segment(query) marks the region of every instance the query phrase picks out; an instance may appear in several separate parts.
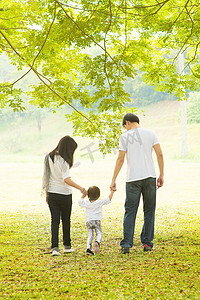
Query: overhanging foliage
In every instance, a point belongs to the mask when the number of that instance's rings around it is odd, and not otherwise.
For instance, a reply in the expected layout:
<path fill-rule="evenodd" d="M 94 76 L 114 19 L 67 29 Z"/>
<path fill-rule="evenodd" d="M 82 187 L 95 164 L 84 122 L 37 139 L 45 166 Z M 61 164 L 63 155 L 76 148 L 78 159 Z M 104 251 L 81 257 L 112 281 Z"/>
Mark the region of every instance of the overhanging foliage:
<path fill-rule="evenodd" d="M 126 110 L 125 105 L 130 99 L 129 94 L 124 91 L 124 82 L 129 77 L 133 77 L 142 70 L 144 81 L 155 86 L 159 91 L 168 91 L 182 100 L 185 96 L 184 89 L 197 90 L 200 82 L 199 49 L 200 21 L 199 1 L 173 0 L 157 1 L 153 0 L 143 1 L 114 1 L 109 0 L 99 1 L 91 1 L 87 0 L 77 1 L 38 0 L 34 1 L 28 0 L 14 1 L 6 0 L 1 4 L 0 13 L 0 52 L 5 52 L 18 69 L 25 68 L 24 75 L 18 78 L 15 82 L 1 83 L 0 103 L 3 108 L 7 102 L 14 110 L 23 109 L 23 104 L 20 99 L 20 89 L 15 89 L 15 83 L 32 72 L 40 80 L 40 84 L 32 87 L 32 102 L 41 107 L 50 107 L 54 109 L 66 104 L 74 108 L 74 113 L 68 115 L 68 119 L 73 121 L 75 133 L 83 134 L 87 133 L 91 137 L 98 137 L 106 142 L 100 145 L 102 152 L 111 151 L 112 147 L 116 146 L 120 129 L 119 125 L 123 114 Z M 176 59 L 182 52 L 187 52 L 186 63 L 187 73 L 183 74 L 177 74 Z M 77 110 L 81 103 L 83 110 Z M 93 107 L 97 108 L 95 115 Z"/>

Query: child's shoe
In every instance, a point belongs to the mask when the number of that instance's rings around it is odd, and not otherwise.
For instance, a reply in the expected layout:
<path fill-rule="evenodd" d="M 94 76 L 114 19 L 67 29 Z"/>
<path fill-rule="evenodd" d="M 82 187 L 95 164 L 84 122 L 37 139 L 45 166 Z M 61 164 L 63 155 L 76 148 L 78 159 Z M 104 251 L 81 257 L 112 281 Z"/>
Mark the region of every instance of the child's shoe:
<path fill-rule="evenodd" d="M 94 252 L 88 248 L 86 251 L 86 255 L 94 255 Z"/>
<path fill-rule="evenodd" d="M 101 253 L 100 252 L 100 247 L 98 242 L 96 240 L 93 246 L 95 254 Z"/>

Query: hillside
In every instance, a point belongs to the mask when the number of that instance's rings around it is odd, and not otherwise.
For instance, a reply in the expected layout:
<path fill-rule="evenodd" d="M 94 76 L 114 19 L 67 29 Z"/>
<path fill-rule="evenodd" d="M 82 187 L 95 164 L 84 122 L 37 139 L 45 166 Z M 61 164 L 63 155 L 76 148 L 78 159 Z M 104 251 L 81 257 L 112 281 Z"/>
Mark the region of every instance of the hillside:
<path fill-rule="evenodd" d="M 66 111 L 59 111 L 58 113 L 49 115 L 42 120 L 42 128 L 41 132 L 38 131 L 36 119 L 31 119 L 19 118 L 6 123 L 1 123 L 0 128 L 0 137 L 1 141 L 0 148 L 0 160 L 3 161 L 20 161 L 32 159 L 37 160 L 43 157 L 44 153 L 55 147 L 59 139 L 64 135 L 68 134 L 73 135 L 72 125 L 65 118 Z M 145 117 L 140 110 L 138 114 L 141 120 L 141 126 L 150 128 L 156 132 L 162 145 L 165 155 L 170 158 L 180 157 L 181 149 L 181 143 L 180 114 L 180 103 L 177 101 L 163 101 L 158 103 L 150 105 L 144 108 L 145 113 Z M 200 124 L 194 124 L 192 125 L 188 125 L 188 142 L 190 154 L 190 158 L 198 159 L 200 151 L 200 145 L 198 141 L 200 134 Z M 91 141 L 77 137 L 75 138 L 80 146 L 79 149 Z M 80 155 L 77 150 L 77 155 Z"/>
<path fill-rule="evenodd" d="M 170 158 L 180 158 L 181 154 L 181 136 L 180 113 L 180 101 L 165 101 L 155 104 L 151 105 L 145 108 L 145 116 L 142 116 L 141 119 L 142 126 L 150 128 L 156 132 L 162 145 L 163 150 L 166 156 Z M 187 136 L 189 152 L 189 158 L 195 160 L 200 159 L 200 146 L 199 142 L 200 132 L 200 124 L 187 124 Z"/>

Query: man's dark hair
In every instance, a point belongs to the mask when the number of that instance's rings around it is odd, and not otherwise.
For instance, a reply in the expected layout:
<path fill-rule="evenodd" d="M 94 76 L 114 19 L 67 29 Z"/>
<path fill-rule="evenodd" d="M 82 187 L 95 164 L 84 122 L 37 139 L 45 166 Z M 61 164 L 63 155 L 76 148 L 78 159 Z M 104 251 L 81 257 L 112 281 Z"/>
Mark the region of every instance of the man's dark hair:
<path fill-rule="evenodd" d="M 96 186 L 91 186 L 90 188 L 89 186 L 88 192 L 88 196 L 89 200 L 97 200 L 100 196 L 100 189 Z"/>
<path fill-rule="evenodd" d="M 122 124 L 124 126 L 126 123 L 126 121 L 132 122 L 130 123 L 137 122 L 139 125 L 139 119 L 135 114 L 131 113 L 128 113 L 124 116 Z"/>

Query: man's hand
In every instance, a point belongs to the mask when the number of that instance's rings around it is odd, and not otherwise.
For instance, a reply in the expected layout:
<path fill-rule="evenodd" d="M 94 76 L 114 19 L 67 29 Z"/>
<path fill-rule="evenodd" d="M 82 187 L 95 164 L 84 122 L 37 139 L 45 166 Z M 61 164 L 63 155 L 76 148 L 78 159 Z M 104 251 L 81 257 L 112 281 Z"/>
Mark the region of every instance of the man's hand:
<path fill-rule="evenodd" d="M 159 176 L 159 178 L 157 180 L 157 188 L 159 188 L 163 186 L 164 182 L 164 177 L 163 176 Z"/>
<path fill-rule="evenodd" d="M 164 182 L 164 161 L 163 154 L 161 149 L 160 144 L 155 144 L 153 147 L 156 154 L 159 168 L 160 174 L 160 175 L 157 180 L 157 188 L 159 188 L 163 186 Z"/>
<path fill-rule="evenodd" d="M 116 191 L 117 190 L 116 187 L 116 179 L 123 165 L 125 157 L 126 152 L 120 150 L 118 156 L 118 157 L 116 161 L 113 177 L 110 187 L 111 192 L 112 191 Z"/>
<path fill-rule="evenodd" d="M 116 187 L 116 183 L 113 179 L 110 186 L 110 190 L 112 191 L 116 191 L 117 190 Z"/>

